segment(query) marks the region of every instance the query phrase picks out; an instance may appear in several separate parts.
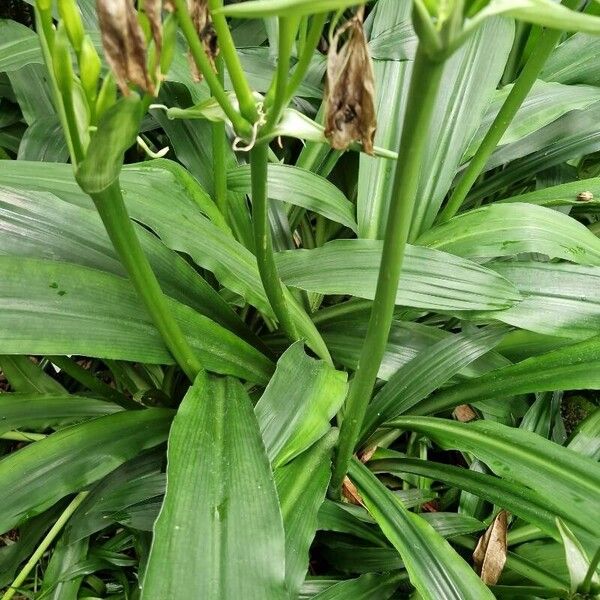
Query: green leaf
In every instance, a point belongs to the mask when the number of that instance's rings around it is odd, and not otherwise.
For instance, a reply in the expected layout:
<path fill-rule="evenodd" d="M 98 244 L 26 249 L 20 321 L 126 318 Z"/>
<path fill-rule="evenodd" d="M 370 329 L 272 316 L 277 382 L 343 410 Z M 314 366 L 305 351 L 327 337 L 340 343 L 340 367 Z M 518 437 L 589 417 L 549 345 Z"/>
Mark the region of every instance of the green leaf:
<path fill-rule="evenodd" d="M 501 146 L 515 142 L 551 123 L 570 111 L 583 109 L 600 100 L 600 89 L 589 86 L 564 85 L 560 83 L 537 80 L 497 145 Z M 485 114 L 477 132 L 471 141 L 463 157 L 463 162 L 471 158 L 475 153 L 513 86 L 511 84 L 504 87 L 496 93 Z"/>
<path fill-rule="evenodd" d="M 114 275 L 68 263 L 0 256 L 0 266 L 3 276 L 0 280 L 0 332 L 3 342 L 3 352 L 13 354 L 42 355 L 64 355 L 69 354 L 154 363 L 172 364 L 173 360 L 132 287 L 127 280 Z M 170 306 L 206 368 L 221 373 L 230 373 L 253 381 L 266 383 L 272 371 L 271 362 L 262 354 L 227 330 L 189 308 L 171 300 Z"/>
<path fill-rule="evenodd" d="M 303 452 L 330 430 L 330 421 L 339 410 L 345 398 L 347 390 L 347 374 L 336 370 L 321 360 L 316 360 L 306 355 L 302 342 L 297 342 L 287 349 L 278 361 L 275 372 L 255 408 L 255 413 L 268 456 L 274 468 L 283 465 Z"/>
<path fill-rule="evenodd" d="M 138 95 L 133 93 L 128 96 L 122 98 L 105 112 L 99 120 L 96 133 L 92 137 L 85 158 L 77 168 L 76 177 L 81 188 L 88 194 L 101 192 L 110 186 L 119 176 L 125 151 L 135 142 L 142 116 L 142 101 Z"/>
<path fill-rule="evenodd" d="M 161 512 L 155 526 L 154 539 L 142 591 L 142 600 L 188 597 L 190 593 L 208 600 L 285 598 L 284 532 L 273 478 L 249 398 L 241 385 L 233 379 L 209 380 L 201 373 L 186 395 L 175 418 L 169 440 L 167 476 L 167 492 Z M 172 567 L 165 572 L 164 564 Z"/>
<path fill-rule="evenodd" d="M 589 559 L 579 541 L 566 525 L 557 518 L 556 523 L 557 527 L 560 532 L 564 548 L 565 556 L 570 578 L 570 590 L 571 594 L 575 594 L 579 589 L 585 580 L 589 569 L 590 563 Z M 593 580 L 596 584 L 600 583 L 597 573 L 594 573 Z"/>
<path fill-rule="evenodd" d="M 226 6 L 216 10 L 215 13 L 237 18 L 260 18 L 274 16 L 307 15 L 343 9 L 357 4 L 357 0 L 251 0 L 240 4 Z"/>
<path fill-rule="evenodd" d="M 0 516 L 0 531 L 5 532 L 49 507 L 68 494 L 78 491 L 109 473 L 122 463 L 145 449 L 155 446 L 166 439 L 173 411 L 161 409 L 147 409 L 140 411 L 123 411 L 67 428 L 10 454 L 0 461 L 0 503 L 3 507 Z"/>
<path fill-rule="evenodd" d="M 337 430 L 330 429 L 328 433 L 307 450 L 290 462 L 274 471 L 275 480 L 285 531 L 285 579 L 287 592 L 291 598 L 295 598 L 306 576 L 309 562 L 309 549 L 314 537 L 317 527 L 319 509 L 324 500 L 331 473 L 331 451 L 337 439 Z"/>
<path fill-rule="evenodd" d="M 580 339 L 588 338 L 600 329 L 600 301 L 597 292 L 600 281 L 600 268 L 561 263 L 532 262 L 500 262 L 486 265 L 514 283 L 526 299 L 505 311 L 491 315 L 508 324 L 539 333 L 548 335 Z M 585 249 L 580 236 L 573 238 L 569 247 L 569 252 L 585 254 Z"/>
<path fill-rule="evenodd" d="M 476 14 L 467 27 L 474 30 L 483 20 L 496 15 L 506 16 L 537 25 L 567 31 L 579 31 L 596 34 L 600 33 L 600 18 L 595 16 L 581 13 L 567 8 L 550 0 L 491 0 L 483 10 Z"/>
<path fill-rule="evenodd" d="M 540 76 L 547 81 L 555 81 L 564 84 L 585 84 L 595 86 L 600 85 L 600 74 L 597 63 L 597 57 L 600 50 L 600 36 L 581 33 L 575 33 L 557 46 L 546 62 Z"/>
<path fill-rule="evenodd" d="M 198 197 L 199 192 L 190 191 L 191 183 L 188 177 L 180 177 L 179 169 L 162 167 L 165 161 L 160 161 L 159 168 L 153 166 L 154 160 L 149 166 L 131 165 L 124 167 L 120 177 L 126 207 L 131 218 L 143 224 L 155 232 L 169 248 L 188 254 L 200 266 L 214 273 L 216 277 L 224 286 L 237 293 L 268 316 L 273 315 L 262 285 L 254 255 L 230 235 L 224 235 L 222 226 L 211 223 L 202 213 L 206 208 L 206 203 Z M 93 202 L 78 186 L 68 165 L 19 161 L 0 161 L 0 183 L 20 189 L 50 191 L 62 199 L 85 208 L 93 208 Z M 300 332 L 311 348 L 319 348 L 321 343 L 318 333 L 309 317 L 293 303 L 290 310 Z"/>
<path fill-rule="evenodd" d="M 600 265 L 600 239 L 579 222 L 555 210 L 529 204 L 515 202 L 508 204 L 494 204 L 460 214 L 446 223 L 430 229 L 418 239 L 417 244 L 441 250 L 467 258 L 478 258 L 507 256 L 530 252 L 544 254 L 552 258 L 560 258 L 584 265 Z M 510 275 L 504 274 L 511 281 Z"/>
<path fill-rule="evenodd" d="M 600 203 L 600 178 L 589 178 L 544 188 L 539 190 L 508 198 L 499 201 L 493 206 L 498 206 L 499 203 L 522 203 L 535 204 L 550 207 L 582 205 L 582 203 L 577 197 L 579 193 L 586 191 L 591 192 L 594 197 L 591 201 L 586 202 L 585 206 L 590 206 L 597 207 Z"/>
<path fill-rule="evenodd" d="M 10 393 L 0 394 L 0 432 L 21 428 L 28 429 L 34 428 L 43 430 L 50 427 L 55 428 L 91 418 L 118 412 L 122 410 L 118 405 L 106 401 L 84 396 L 69 395 L 64 390 L 62 394 L 52 393 Z"/>
<path fill-rule="evenodd" d="M 455 335 L 439 328 L 418 323 L 393 319 L 385 352 L 378 374 L 378 378 L 385 381 L 389 380 L 397 370 L 401 368 L 423 351 L 442 340 L 451 338 Z M 319 324 L 320 329 L 334 359 L 345 367 L 356 370 L 361 344 L 365 336 L 369 317 L 368 312 L 366 315 L 344 316 Z M 497 353 L 490 352 L 459 371 L 460 377 L 475 377 L 491 370 L 507 365 L 509 361 Z"/>
<path fill-rule="evenodd" d="M 578 453 L 596 460 L 600 460 L 600 409 L 595 411 L 579 424 L 574 435 L 568 445 L 570 449 Z"/>
<path fill-rule="evenodd" d="M 54 549 L 46 569 L 40 591 L 40 597 L 46 600 L 78 600 L 78 594 L 83 578 L 83 574 L 76 577 L 70 576 L 70 572 L 82 561 L 87 557 L 89 542 L 87 538 L 72 542 L 63 535 Z"/>
<path fill-rule="evenodd" d="M 371 460 L 368 466 L 376 473 L 388 473 L 404 479 L 408 473 L 443 482 L 449 486 L 463 490 L 502 507 L 540 529 L 549 536 L 557 540 L 561 538 L 555 524 L 556 512 L 549 508 L 545 498 L 534 490 L 506 479 L 467 469 L 425 460 L 397 458 Z M 570 515 L 575 513 L 578 509 L 568 503 L 566 498 L 562 498 L 564 502 L 560 515 L 589 540 L 594 536 L 578 527 Z"/>
<path fill-rule="evenodd" d="M 16 392 L 43 393 L 51 394 L 53 393 L 66 395 L 65 389 L 54 379 L 43 371 L 40 365 L 33 362 L 29 357 L 17 356 L 0 356 L 0 368 L 10 384 L 12 390 Z"/>
<path fill-rule="evenodd" d="M 124 513 L 133 506 L 141 502 L 154 508 L 149 528 L 151 532 L 153 523 L 157 516 L 165 492 L 166 476 L 162 470 L 165 456 L 165 448 L 159 446 L 126 462 L 99 481 L 95 485 L 67 523 L 65 533 L 72 542 L 88 537 L 120 520 Z M 159 502 L 157 507 L 151 502 L 157 498 Z"/>
<path fill-rule="evenodd" d="M 460 404 L 468 403 L 485 398 L 489 399 L 502 398 L 533 392 L 552 391 L 559 389 L 600 389 L 600 373 L 597 369 L 600 365 L 600 335 L 585 341 L 561 347 L 557 349 L 490 372 L 482 376 L 464 383 L 460 383 L 441 391 L 422 402 L 408 412 L 419 414 L 429 414 L 452 408 Z"/>
<path fill-rule="evenodd" d="M 368 573 L 357 578 L 339 582 L 325 590 L 312 597 L 315 600 L 371 600 L 375 598 L 378 600 L 384 600 L 390 598 L 401 582 L 406 577 L 401 573 L 378 574 Z"/>
<path fill-rule="evenodd" d="M 31 29 L 12 20 L 0 19 L 0 72 L 7 72 L 15 70 L 32 63 L 43 63 L 43 58 L 40 49 L 38 37 Z"/>
<path fill-rule="evenodd" d="M 484 462 L 499 476 L 536 491 L 545 501 L 549 509 L 560 514 L 566 510 L 575 523 L 592 533 L 600 515 L 600 507 L 595 500 L 600 492 L 600 465 L 594 461 L 526 430 L 514 428 L 490 421 L 476 421 L 469 423 L 461 423 L 439 418 L 425 417 L 402 417 L 391 421 L 389 425 L 425 435 L 445 449 L 455 449 L 471 453 Z"/>
<path fill-rule="evenodd" d="M 418 515 L 408 511 L 402 504 L 367 468 L 354 459 L 350 466 L 349 475 L 357 487 L 367 509 L 379 525 L 385 535 L 398 551 L 409 574 L 411 582 L 424 600 L 461 599 L 483 600 L 495 598 L 471 568 L 433 528 Z"/>
<path fill-rule="evenodd" d="M 432 120 L 428 132 L 422 132 L 426 137 L 425 155 L 422 162 L 428 166 L 421 171 L 417 201 L 411 227 L 410 240 L 414 240 L 431 225 L 453 181 L 464 150 L 474 134 L 501 77 L 514 36 L 514 24 L 506 19 L 494 19 L 486 23 L 467 40 L 465 44 L 446 62 Z M 375 139 L 377 144 L 396 151 L 400 140 L 409 82 L 412 71 L 412 61 L 375 61 L 378 121 L 386 125 L 380 127 Z M 384 234 L 386 217 L 391 198 L 394 162 L 361 156 L 358 190 L 357 213 L 360 236 L 381 239 Z M 412 3 L 389 0 L 377 3 L 370 37 L 376 37 L 393 25 L 405 24 L 411 13 Z M 406 39 L 410 40 L 412 32 L 407 28 L 402 30 Z M 400 45 L 406 41 L 395 36 L 395 44 Z M 487 51 L 492 46 L 495 52 Z"/>
<path fill-rule="evenodd" d="M 507 280 L 476 264 L 449 254 L 415 246 L 407 246 L 405 259 L 396 296 L 396 304 L 438 311 L 477 310 L 482 306 L 498 309 L 507 308 L 521 298 Z M 335 240 L 313 250 L 296 250 L 277 253 L 276 258 L 280 277 L 287 285 L 324 294 L 347 294 L 368 299 L 374 299 L 383 242 L 372 240 Z"/>
<path fill-rule="evenodd" d="M 47 193 L 0 188 L 0 224 L 6 231 L 0 239 L 0 252 L 7 255 L 37 258 L 48 258 L 81 265 L 128 277 L 109 239 L 101 220 L 96 211 L 76 206 Z M 136 222 L 136 231 L 143 249 L 165 293 L 233 331 L 251 343 L 256 344 L 256 339 L 219 294 L 182 258 L 162 244 L 158 238 Z"/>
<path fill-rule="evenodd" d="M 268 167 L 268 193 L 270 198 L 282 201 L 311 210 L 329 219 L 342 224 L 356 232 L 357 227 L 354 215 L 354 206 L 337 187 L 324 178 L 307 170 L 292 166 L 272 162 Z M 246 194 L 250 192 L 250 170 L 249 165 L 244 165 L 228 173 L 228 188 L 233 191 Z"/>
<path fill-rule="evenodd" d="M 475 360 L 494 348 L 506 333 L 507 329 L 494 327 L 479 330 L 471 334 L 460 334 L 445 338 L 434 345 L 421 351 L 415 358 L 399 369 L 379 391 L 368 406 L 363 424 L 361 437 L 363 440 L 384 422 L 408 410 L 430 394 Z"/>

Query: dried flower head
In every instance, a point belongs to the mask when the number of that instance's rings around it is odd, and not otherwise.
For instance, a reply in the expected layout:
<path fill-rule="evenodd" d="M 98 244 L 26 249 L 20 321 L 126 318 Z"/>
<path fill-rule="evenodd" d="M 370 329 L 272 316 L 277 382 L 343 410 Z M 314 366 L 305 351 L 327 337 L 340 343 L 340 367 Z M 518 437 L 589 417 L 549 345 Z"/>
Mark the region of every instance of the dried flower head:
<path fill-rule="evenodd" d="M 118 85 L 124 96 L 129 94 L 128 82 L 137 85 L 147 92 L 154 94 L 154 86 L 146 68 L 146 44 L 143 32 L 137 19 L 137 14 L 132 0 L 97 0 L 97 11 L 105 56 L 115 76 Z"/>
<path fill-rule="evenodd" d="M 150 25 L 151 33 L 155 44 L 157 56 L 157 63 L 159 60 L 162 47 L 162 21 L 161 17 L 162 13 L 162 0 L 144 0 L 143 9 L 147 17 Z"/>
<path fill-rule="evenodd" d="M 207 0 L 187 0 L 191 18 L 200 40 L 214 70 L 216 70 L 215 65 L 215 60 L 219 52 L 217 36 L 211 18 Z M 190 58 L 190 63 L 194 77 L 198 81 L 202 80 L 202 75 L 197 68 L 194 61 Z"/>
<path fill-rule="evenodd" d="M 344 150 L 355 141 L 361 142 L 366 153 L 373 154 L 373 142 L 376 126 L 374 99 L 374 77 L 372 63 L 363 29 L 363 8 L 360 8 L 354 17 L 337 30 L 332 38 L 328 52 L 325 127 L 325 134 L 334 149 Z M 338 51 L 339 38 L 348 30 L 348 38 Z"/>

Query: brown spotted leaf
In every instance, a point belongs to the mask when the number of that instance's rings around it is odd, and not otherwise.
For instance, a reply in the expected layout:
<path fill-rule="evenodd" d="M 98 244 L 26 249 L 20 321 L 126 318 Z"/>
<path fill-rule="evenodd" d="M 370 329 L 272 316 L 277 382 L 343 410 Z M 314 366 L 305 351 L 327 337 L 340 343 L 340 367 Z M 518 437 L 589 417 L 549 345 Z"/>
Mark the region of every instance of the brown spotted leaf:
<path fill-rule="evenodd" d="M 97 0 L 97 11 L 105 56 L 115 76 L 118 85 L 124 96 L 129 94 L 128 82 L 136 85 L 150 93 L 154 94 L 154 87 L 146 67 L 146 45 L 144 35 L 137 18 L 137 14 L 131 0 Z"/>
<path fill-rule="evenodd" d="M 210 14 L 207 0 L 187 0 L 191 18 L 205 52 L 214 70 L 216 70 L 215 65 L 215 60 L 219 52 L 218 41 L 213 25 Z M 194 77 L 199 81 L 202 79 L 202 75 L 197 68 L 196 63 L 190 58 L 190 63 Z"/>
<path fill-rule="evenodd" d="M 495 585 L 501 574 L 506 561 L 507 547 L 507 512 L 503 510 L 499 512 L 490 526 L 479 540 L 477 545 L 473 554 L 474 565 L 475 569 L 480 576 L 483 582 L 488 585 Z"/>
<path fill-rule="evenodd" d="M 372 154 L 376 123 L 374 96 L 374 76 L 372 63 L 362 25 L 363 12 L 361 8 L 354 17 L 335 32 L 329 48 L 327 62 L 327 77 L 325 134 L 334 149 L 345 150 L 351 143 L 358 141 L 362 143 L 365 152 Z M 348 38 L 338 50 L 340 37 L 348 30 Z"/>

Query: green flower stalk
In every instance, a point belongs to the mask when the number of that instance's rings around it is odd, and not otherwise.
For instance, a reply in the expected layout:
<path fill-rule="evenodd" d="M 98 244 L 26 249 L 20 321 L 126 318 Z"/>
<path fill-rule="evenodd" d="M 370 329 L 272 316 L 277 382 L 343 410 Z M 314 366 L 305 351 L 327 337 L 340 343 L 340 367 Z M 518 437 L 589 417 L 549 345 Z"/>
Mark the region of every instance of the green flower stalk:
<path fill-rule="evenodd" d="M 367 331 L 355 373 L 346 402 L 331 485 L 333 494 L 338 496 L 356 444 L 385 350 L 395 306 L 396 295 L 417 192 L 424 148 L 442 73 L 444 63 L 431 60 L 420 43 L 416 54 L 392 191 L 392 199 L 388 215 L 381 262 L 376 290 Z"/>

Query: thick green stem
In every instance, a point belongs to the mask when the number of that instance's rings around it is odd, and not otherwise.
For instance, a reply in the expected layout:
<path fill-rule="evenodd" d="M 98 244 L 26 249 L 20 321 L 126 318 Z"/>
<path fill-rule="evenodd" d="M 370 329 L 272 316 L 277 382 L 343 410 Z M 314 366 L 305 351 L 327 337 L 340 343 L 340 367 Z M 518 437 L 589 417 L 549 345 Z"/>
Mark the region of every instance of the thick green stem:
<path fill-rule="evenodd" d="M 191 348 L 173 314 L 139 242 L 135 230 L 126 210 L 117 180 L 102 192 L 91 195 L 113 245 L 126 269 L 133 284 L 149 312 L 162 338 L 172 355 L 192 382 L 203 367 Z"/>
<path fill-rule="evenodd" d="M 36 549 L 0 600 L 10 600 L 17 593 L 18 589 L 25 581 L 30 573 L 60 532 L 71 516 L 87 496 L 89 492 L 85 491 L 78 494 L 71 502 L 60 516 L 54 525 L 48 532 L 40 544 Z"/>
<path fill-rule="evenodd" d="M 219 41 L 219 48 L 225 62 L 240 108 L 242 114 L 246 120 L 253 123 L 257 120 L 258 116 L 255 100 L 242 66 L 225 16 L 218 13 L 214 14 L 215 10 L 222 7 L 224 1 L 220 0 L 209 0 L 209 7 L 212 12 L 213 25 Z M 180 3 L 183 0 L 175 0 Z"/>
<path fill-rule="evenodd" d="M 357 440 L 385 350 L 394 311 L 397 289 L 417 191 L 423 153 L 444 63 L 433 62 L 419 45 L 415 59 L 403 129 L 394 179 L 376 291 L 366 335 L 346 403 L 332 479 L 332 493 L 338 497 Z"/>
<path fill-rule="evenodd" d="M 47 435 L 38 433 L 30 432 L 13 431 L 10 431 L 0 434 L 0 439 L 13 441 L 26 442 L 32 442 L 39 441 L 46 438 Z"/>
<path fill-rule="evenodd" d="M 290 314 L 289 308 L 284 295 L 283 287 L 278 275 L 274 257 L 268 218 L 267 173 L 268 157 L 268 146 L 266 142 L 258 143 L 250 152 L 252 210 L 255 247 L 258 266 L 261 278 L 265 291 L 281 327 L 292 340 L 299 339 L 295 324 Z"/>
<path fill-rule="evenodd" d="M 489 158 L 500 141 L 534 84 L 546 61 L 562 34 L 561 30 L 546 29 L 515 82 L 510 92 L 472 159 L 460 179 L 445 207 L 438 217 L 440 223 L 446 222 L 456 214 L 462 205 L 473 185 L 483 170 Z M 566 0 L 564 4 L 570 8 L 578 4 L 579 0 Z"/>
<path fill-rule="evenodd" d="M 174 0 L 177 17 L 182 31 L 188 44 L 193 59 L 200 72 L 201 72 L 211 92 L 231 122 L 237 133 L 245 137 L 249 137 L 252 133 L 252 125 L 235 110 L 217 76 L 214 72 L 211 64 L 199 39 L 187 8 L 186 0 Z"/>

